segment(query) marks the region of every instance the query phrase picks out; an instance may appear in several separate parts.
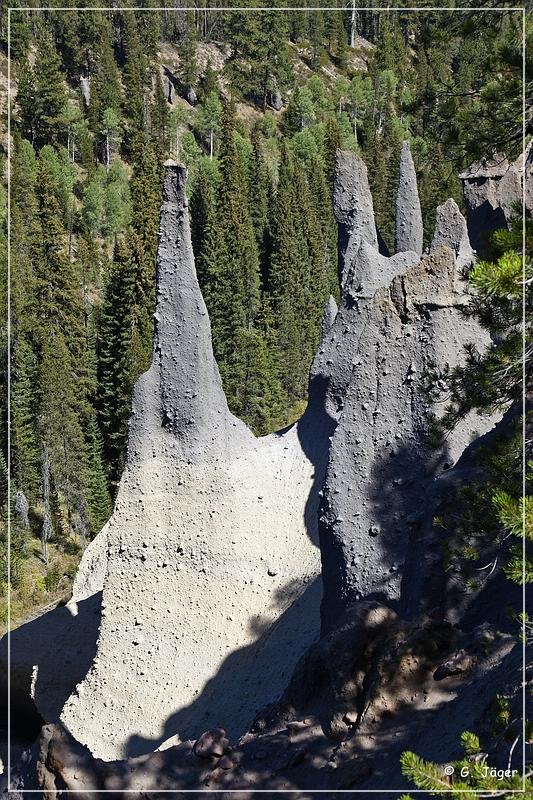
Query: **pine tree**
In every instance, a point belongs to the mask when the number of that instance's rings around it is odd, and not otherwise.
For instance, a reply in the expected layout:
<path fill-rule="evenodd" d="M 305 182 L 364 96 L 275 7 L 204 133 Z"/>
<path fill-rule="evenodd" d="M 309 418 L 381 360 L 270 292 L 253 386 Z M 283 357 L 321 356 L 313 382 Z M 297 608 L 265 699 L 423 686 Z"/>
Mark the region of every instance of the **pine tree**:
<path fill-rule="evenodd" d="M 94 70 L 91 76 L 91 99 L 88 114 L 92 130 L 98 137 L 101 133 L 104 113 L 107 109 L 112 109 L 118 117 L 120 115 L 122 100 L 122 92 L 120 84 L 118 67 L 115 60 L 112 43 L 112 32 L 110 27 L 106 25 L 102 30 L 95 61 Z"/>
<path fill-rule="evenodd" d="M 261 136 L 257 126 L 253 128 L 251 140 L 253 149 L 253 156 L 251 164 L 249 187 L 251 221 L 255 235 L 259 257 L 262 279 L 266 281 L 268 270 L 268 253 L 270 244 L 269 235 L 269 204 L 271 196 L 271 182 L 263 151 Z"/>
<path fill-rule="evenodd" d="M 12 347 L 12 373 L 11 380 L 12 384 L 11 405 L 11 462 L 12 474 L 17 486 L 24 490 L 31 503 L 36 501 L 39 488 L 39 477 L 37 457 L 38 448 L 35 427 L 35 416 L 36 406 L 35 387 L 37 372 L 37 364 L 35 356 L 30 344 L 26 339 L 20 338 Z"/>
<path fill-rule="evenodd" d="M 191 233 L 197 275 L 200 286 L 209 311 L 216 306 L 216 298 L 217 260 L 218 256 L 217 245 L 218 236 L 217 191 L 219 179 L 218 174 L 214 171 L 212 162 L 204 158 L 199 164 L 194 183 L 190 201 Z"/>
<path fill-rule="evenodd" d="M 198 68 L 196 59 L 197 35 L 193 12 L 189 11 L 186 14 L 186 24 L 179 43 L 178 50 L 180 58 L 180 71 L 179 76 L 186 86 L 194 86 L 198 76 Z"/>
<path fill-rule="evenodd" d="M 94 413 L 90 419 L 87 435 L 88 459 L 88 469 L 89 479 L 87 505 L 90 529 L 93 534 L 97 534 L 111 516 L 112 507 L 103 460 L 103 442 L 96 421 Z"/>
<path fill-rule="evenodd" d="M 392 211 L 388 204 L 388 176 L 385 154 L 381 137 L 376 130 L 372 120 L 368 122 L 365 138 L 365 147 L 364 154 L 368 172 L 368 179 L 373 199 L 373 203 L 376 226 L 380 234 L 385 240 L 388 247 L 392 247 L 393 241 L 391 235 L 393 223 Z"/>
<path fill-rule="evenodd" d="M 147 70 L 147 62 L 142 47 L 138 31 L 136 18 L 133 12 L 123 12 L 121 16 L 122 26 L 122 49 L 124 60 L 123 78 L 124 90 L 124 111 L 129 123 L 127 140 L 127 144 L 131 151 L 140 148 L 139 139 L 148 130 L 147 109 L 147 99 L 145 95 Z"/>
<path fill-rule="evenodd" d="M 211 160 L 215 153 L 216 140 L 220 131 L 222 115 L 222 106 L 217 93 L 212 92 L 206 96 L 204 100 L 197 109 L 196 118 L 196 127 L 206 143 Z"/>
<path fill-rule="evenodd" d="M 64 131 L 64 115 L 67 102 L 67 92 L 61 67 L 61 61 L 49 31 L 44 27 L 40 30 L 37 42 L 38 47 L 33 75 L 34 95 L 34 136 L 36 144 L 57 143 Z"/>
<path fill-rule="evenodd" d="M 133 362 L 133 333 L 136 266 L 130 248 L 125 240 L 118 240 L 105 291 L 105 296 L 100 315 L 97 349 L 98 401 L 98 417 L 103 436 L 104 455 L 111 481 L 116 481 L 120 476 L 124 463 L 128 424 L 131 407 L 131 395 L 135 374 L 135 366 Z"/>
<path fill-rule="evenodd" d="M 162 160 L 167 152 L 170 137 L 169 122 L 169 115 L 168 102 L 164 90 L 160 71 L 156 71 L 154 97 L 150 116 L 152 137 L 156 140 L 161 159 Z"/>
<path fill-rule="evenodd" d="M 79 416 L 79 389 L 76 385 L 72 354 L 69 350 L 62 333 L 56 330 L 51 338 L 43 342 L 39 373 L 40 412 L 39 416 L 40 434 L 49 455 L 50 472 L 56 489 L 60 493 L 66 509 L 68 535 L 72 536 L 85 511 L 88 481 L 86 444 Z"/>

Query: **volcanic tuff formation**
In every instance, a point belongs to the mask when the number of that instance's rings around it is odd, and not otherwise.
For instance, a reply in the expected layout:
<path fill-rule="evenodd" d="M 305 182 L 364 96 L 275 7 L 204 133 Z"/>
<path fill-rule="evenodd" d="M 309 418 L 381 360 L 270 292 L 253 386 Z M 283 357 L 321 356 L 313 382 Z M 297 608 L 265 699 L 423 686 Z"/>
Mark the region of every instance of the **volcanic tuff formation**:
<path fill-rule="evenodd" d="M 97 653 L 89 674 L 65 705 L 60 717 L 70 730 L 99 757 L 112 758 L 148 752 L 172 736 L 189 737 L 222 720 L 232 736 L 242 733 L 260 707 L 277 696 L 298 657 L 316 635 L 319 615 L 319 559 L 313 513 L 305 510 L 313 501 L 314 466 L 302 448 L 297 428 L 258 440 L 228 409 L 212 350 L 209 320 L 196 278 L 185 194 L 185 169 L 170 162 L 166 169 L 157 264 L 156 332 L 152 367 L 137 382 L 134 394 L 127 463 L 112 518 L 107 527 L 107 567 L 103 586 L 102 615 Z M 101 547 L 97 538 L 88 550 Z"/>
<path fill-rule="evenodd" d="M 416 173 L 408 141 L 404 141 L 400 157 L 400 168 L 399 183 L 396 204 L 396 252 L 413 251 L 421 256 L 423 248 L 423 229 L 422 216 L 417 185 Z"/>
<path fill-rule="evenodd" d="M 524 195 L 526 212 L 533 213 L 533 149 L 530 141 L 524 153 L 512 163 L 501 153 L 495 154 L 491 159 L 484 158 L 474 163 L 460 175 L 463 185 L 463 190 L 467 212 L 468 229 L 472 245 L 476 250 L 483 245 L 488 233 L 498 228 L 506 227 L 512 218 L 521 215 L 521 205 L 523 194 L 523 186 L 525 180 Z"/>
<path fill-rule="evenodd" d="M 299 658 L 319 633 L 320 555 L 324 582 L 322 626 L 327 631 L 352 599 L 377 599 L 413 615 L 419 604 L 426 565 L 416 538 L 425 499 L 434 477 L 455 462 L 472 436 L 490 424 L 470 417 L 455 432 L 444 453 L 427 448 L 428 392 L 440 399 L 446 387 L 440 372 L 460 361 L 465 342 L 484 347 L 487 335 L 459 312 L 468 298 L 458 270 L 471 256 L 463 218 L 452 200 L 440 207 L 431 254 L 420 261 L 422 234 L 419 202 L 409 149 L 404 146 L 400 186 L 405 205 L 399 206 L 403 252 L 386 259 L 379 251 L 365 164 L 353 153 L 338 152 L 334 202 L 343 267 L 340 306 L 331 297 L 325 308 L 322 340 L 311 369 L 308 408 L 301 420 L 285 431 L 258 439 L 229 412 L 212 350 L 209 320 L 196 277 L 190 238 L 184 167 L 167 162 L 157 263 L 157 299 L 153 363 L 135 386 L 127 460 L 112 518 L 84 553 L 69 608 L 52 612 L 46 632 L 39 634 L 39 621 L 19 630 L 12 643 L 14 660 L 21 665 L 20 688 L 24 684 L 23 666 L 33 665 L 32 696 L 47 722 L 60 718 L 75 737 L 103 759 L 140 755 L 179 738 L 195 737 L 211 726 L 224 726 L 232 739 L 244 732 L 259 709 L 280 696 Z M 85 632 L 88 609 L 96 625 L 101 611 L 98 641 Z M 84 656 L 67 652 L 69 638 Z"/>

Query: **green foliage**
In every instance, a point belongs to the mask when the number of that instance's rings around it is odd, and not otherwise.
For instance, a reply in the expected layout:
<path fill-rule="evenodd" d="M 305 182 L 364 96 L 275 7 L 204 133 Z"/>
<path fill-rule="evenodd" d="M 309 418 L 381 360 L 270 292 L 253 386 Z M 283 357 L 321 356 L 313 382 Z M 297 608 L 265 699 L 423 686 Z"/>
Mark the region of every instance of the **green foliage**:
<path fill-rule="evenodd" d="M 487 764 L 487 754 L 482 752 L 478 737 L 470 732 L 462 732 L 461 743 L 465 757 L 445 765 L 428 762 L 409 750 L 403 753 L 400 760 L 403 775 L 419 789 L 427 792 L 430 796 L 447 797 L 451 795 L 474 800 L 482 792 L 489 796 L 493 792 L 501 796 L 514 796 L 510 793 L 524 791 L 528 798 L 533 790 L 533 780 L 527 776 L 524 782 L 520 769 L 498 770 Z"/>

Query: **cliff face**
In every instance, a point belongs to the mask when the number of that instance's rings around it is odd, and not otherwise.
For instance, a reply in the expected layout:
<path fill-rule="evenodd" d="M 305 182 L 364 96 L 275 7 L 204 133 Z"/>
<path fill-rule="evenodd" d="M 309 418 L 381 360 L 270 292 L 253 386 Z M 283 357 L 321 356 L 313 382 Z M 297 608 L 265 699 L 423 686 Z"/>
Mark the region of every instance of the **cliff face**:
<path fill-rule="evenodd" d="M 83 669 L 66 655 L 59 675 L 54 673 L 53 647 L 65 648 L 64 625 L 47 628 L 46 660 L 34 643 L 30 660 L 39 667 L 32 682 L 34 700 L 48 722 L 59 719 L 93 754 L 106 760 L 138 755 L 199 734 L 210 726 L 223 725 L 232 739 L 246 731 L 257 711 L 280 696 L 299 658 L 319 635 L 323 576 L 322 629 L 328 632 L 354 600 L 384 601 L 407 618 L 419 610 L 431 565 L 422 538 L 433 484 L 455 462 L 471 439 L 493 423 L 470 417 L 451 436 L 445 449 L 436 451 L 428 445 L 428 413 L 447 390 L 438 372 L 459 362 L 466 342 L 484 348 L 488 337 L 460 311 L 469 299 L 459 271 L 473 258 L 465 222 L 452 200 L 440 207 L 430 255 L 420 258 L 422 236 L 420 208 L 410 153 L 403 149 L 398 206 L 401 252 L 388 258 L 380 254 L 365 166 L 356 155 L 338 152 L 334 204 L 343 264 L 340 307 L 330 298 L 324 313 L 323 338 L 311 368 L 308 409 L 300 421 L 285 431 L 258 439 L 229 412 L 212 349 L 209 320 L 195 274 L 185 190 L 186 170 L 171 161 L 166 166 L 157 267 L 157 300 L 153 363 L 135 386 L 126 467 L 111 520 L 83 555 L 70 604 L 69 635 L 81 642 L 89 606 L 99 629 L 91 634 Z M 13 651 L 28 652 L 29 640 L 22 629 Z"/>
<path fill-rule="evenodd" d="M 476 250 L 483 245 L 488 234 L 497 228 L 506 227 L 513 218 L 521 215 L 521 205 L 524 198 L 526 210 L 530 215 L 533 211 L 533 152 L 530 142 L 524 153 L 511 163 L 502 152 L 474 163 L 460 175 L 467 212 L 468 229 L 472 245 Z"/>

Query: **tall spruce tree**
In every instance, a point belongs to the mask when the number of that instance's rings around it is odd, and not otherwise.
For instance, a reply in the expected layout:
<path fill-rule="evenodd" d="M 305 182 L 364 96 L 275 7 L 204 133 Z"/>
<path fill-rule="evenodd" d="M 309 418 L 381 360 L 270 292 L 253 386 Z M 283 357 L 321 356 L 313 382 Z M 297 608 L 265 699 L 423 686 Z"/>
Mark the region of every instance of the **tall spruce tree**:
<path fill-rule="evenodd" d="M 131 406 L 131 395 L 136 369 L 133 359 L 133 336 L 136 266 L 127 240 L 117 240 L 101 310 L 97 348 L 98 397 L 97 402 L 99 424 L 103 434 L 103 450 L 110 480 L 117 481 L 123 468 L 127 438 L 127 429 Z M 93 448 L 98 444 L 93 436 Z"/>

